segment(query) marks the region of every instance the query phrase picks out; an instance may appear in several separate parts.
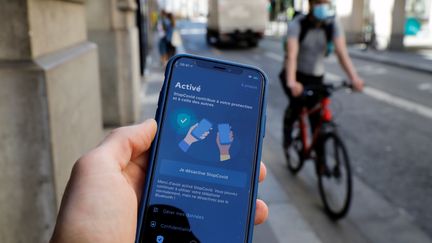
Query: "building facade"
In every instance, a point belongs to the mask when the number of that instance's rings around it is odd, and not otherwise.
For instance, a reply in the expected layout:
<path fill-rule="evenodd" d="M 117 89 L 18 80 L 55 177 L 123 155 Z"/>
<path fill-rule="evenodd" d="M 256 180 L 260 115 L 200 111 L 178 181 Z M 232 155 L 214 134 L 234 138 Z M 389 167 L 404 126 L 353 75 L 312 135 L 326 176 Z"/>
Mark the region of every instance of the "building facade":
<path fill-rule="evenodd" d="M 96 145 L 104 135 L 104 125 L 119 126 L 137 122 L 139 118 L 141 76 L 140 67 L 140 43 L 137 14 L 138 10 L 145 11 L 145 1 L 123 0 L 90 1 L 80 0 L 0 0 L 0 169 L 0 242 L 48 242 L 52 232 L 60 202 L 72 167 L 78 157 Z"/>

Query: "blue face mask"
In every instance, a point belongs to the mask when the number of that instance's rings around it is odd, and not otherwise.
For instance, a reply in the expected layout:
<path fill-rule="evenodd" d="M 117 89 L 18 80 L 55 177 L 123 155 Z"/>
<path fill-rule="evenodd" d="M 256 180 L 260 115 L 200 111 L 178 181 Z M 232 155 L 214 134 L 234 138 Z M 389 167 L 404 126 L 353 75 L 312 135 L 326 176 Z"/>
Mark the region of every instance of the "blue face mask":
<path fill-rule="evenodd" d="M 320 21 L 323 21 L 329 18 L 334 16 L 334 11 L 330 8 L 330 4 L 319 4 L 313 7 L 313 14 L 316 19 Z"/>

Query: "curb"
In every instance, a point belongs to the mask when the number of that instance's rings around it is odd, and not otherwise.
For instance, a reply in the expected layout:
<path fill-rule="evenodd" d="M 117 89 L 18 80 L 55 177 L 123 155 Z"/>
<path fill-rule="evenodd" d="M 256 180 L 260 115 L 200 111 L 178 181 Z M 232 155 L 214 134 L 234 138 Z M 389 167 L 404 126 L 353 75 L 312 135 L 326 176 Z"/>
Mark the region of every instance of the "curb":
<path fill-rule="evenodd" d="M 427 73 L 432 74 L 432 64 L 416 63 L 408 63 L 397 59 L 393 59 L 390 57 L 385 56 L 381 56 L 378 54 L 371 54 L 361 53 L 361 51 L 352 50 L 348 50 L 350 56 L 360 59 L 372 61 L 382 63 L 399 67 L 418 71 Z"/>

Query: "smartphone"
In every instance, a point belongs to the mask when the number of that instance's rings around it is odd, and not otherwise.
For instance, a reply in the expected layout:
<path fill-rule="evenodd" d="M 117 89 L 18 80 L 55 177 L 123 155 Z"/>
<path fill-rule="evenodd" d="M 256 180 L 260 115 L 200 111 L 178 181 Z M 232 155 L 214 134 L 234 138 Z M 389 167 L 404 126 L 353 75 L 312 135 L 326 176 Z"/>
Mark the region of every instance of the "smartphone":
<path fill-rule="evenodd" d="M 231 129 L 229 124 L 219 124 L 218 127 L 219 136 L 220 144 L 224 145 L 231 144 L 231 142 L 230 133 Z"/>
<path fill-rule="evenodd" d="M 136 239 L 136 243 L 154 242 L 218 243 L 222 242 L 239 243 L 252 242 L 253 225 L 257 192 L 262 141 L 264 137 L 265 121 L 265 99 L 267 79 L 264 73 L 255 67 L 219 60 L 190 55 L 177 55 L 170 59 L 165 74 L 165 79 L 160 95 L 156 117 L 158 124 L 158 131 L 152 145 L 146 179 L 140 203 Z M 217 146 L 217 131 L 222 143 L 228 143 L 232 131 L 234 139 L 229 146 Z M 211 124 L 221 124 L 218 129 L 210 130 Z M 198 126 L 189 134 L 190 128 L 198 122 Z M 203 139 L 196 139 L 208 132 Z"/>
<path fill-rule="evenodd" d="M 197 139 L 200 139 L 201 137 L 202 136 L 211 129 L 212 125 L 208 120 L 204 119 L 202 119 L 199 123 L 197 127 L 193 130 L 191 134 Z"/>

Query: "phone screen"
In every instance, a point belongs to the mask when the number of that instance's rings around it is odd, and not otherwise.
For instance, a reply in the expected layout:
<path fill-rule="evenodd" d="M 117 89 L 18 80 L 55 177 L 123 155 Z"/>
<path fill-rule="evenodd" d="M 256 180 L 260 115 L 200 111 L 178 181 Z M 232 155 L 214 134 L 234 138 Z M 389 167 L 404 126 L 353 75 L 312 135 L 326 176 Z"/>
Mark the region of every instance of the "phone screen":
<path fill-rule="evenodd" d="M 248 223 L 250 219 L 251 203 L 256 168 L 259 164 L 257 158 L 262 112 L 263 95 L 265 82 L 263 75 L 255 69 L 187 57 L 181 57 L 174 62 L 167 86 L 167 91 L 162 112 L 162 119 L 159 123 L 159 137 L 157 141 L 153 169 L 150 180 L 150 188 L 144 210 L 144 216 L 141 231 L 141 242 L 219 242 L 245 242 L 248 236 Z"/>
<path fill-rule="evenodd" d="M 220 144 L 230 144 L 232 139 L 231 137 L 230 128 L 229 124 L 219 124 L 218 127 L 219 138 Z"/>
<path fill-rule="evenodd" d="M 212 128 L 212 124 L 207 120 L 206 119 L 202 119 L 196 128 L 195 128 L 191 131 L 193 136 L 198 139 L 199 139 L 207 132 Z"/>

